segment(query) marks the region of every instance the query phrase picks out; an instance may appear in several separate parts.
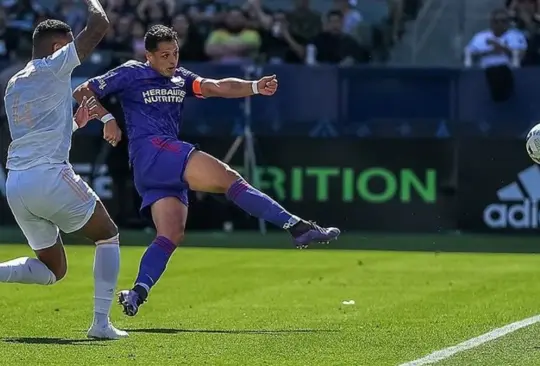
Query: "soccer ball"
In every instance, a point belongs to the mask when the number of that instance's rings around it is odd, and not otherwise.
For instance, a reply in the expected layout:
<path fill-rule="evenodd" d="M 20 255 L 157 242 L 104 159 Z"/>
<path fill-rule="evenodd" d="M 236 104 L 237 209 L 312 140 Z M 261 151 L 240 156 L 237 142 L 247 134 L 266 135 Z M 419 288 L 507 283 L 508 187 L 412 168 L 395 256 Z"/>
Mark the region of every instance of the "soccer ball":
<path fill-rule="evenodd" d="M 527 136 L 526 143 L 526 148 L 527 152 L 530 157 L 535 163 L 540 164 L 540 124 L 537 124 L 530 130 Z"/>

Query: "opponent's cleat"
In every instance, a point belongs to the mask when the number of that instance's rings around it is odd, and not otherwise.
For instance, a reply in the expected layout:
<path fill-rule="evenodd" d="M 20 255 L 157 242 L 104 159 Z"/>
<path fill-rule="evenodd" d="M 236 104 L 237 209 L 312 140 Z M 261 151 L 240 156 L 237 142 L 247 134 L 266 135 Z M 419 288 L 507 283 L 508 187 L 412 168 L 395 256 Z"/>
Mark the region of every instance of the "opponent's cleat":
<path fill-rule="evenodd" d="M 132 290 L 123 290 L 118 293 L 118 300 L 119 304 L 123 307 L 123 311 L 126 315 L 130 316 L 134 316 L 137 314 L 139 306 L 143 303 L 140 301 L 138 293 Z"/>
<path fill-rule="evenodd" d="M 128 333 L 124 331 L 120 330 L 116 328 L 109 322 L 108 324 L 104 326 L 96 324 L 93 324 L 91 328 L 88 330 L 87 337 L 97 339 L 105 339 L 116 340 L 128 337 Z"/>
<path fill-rule="evenodd" d="M 336 240 L 341 232 L 338 228 L 331 227 L 327 228 L 322 227 L 311 221 L 302 221 L 289 230 L 295 239 L 293 241 L 297 248 L 302 249 L 308 248 L 309 244 L 313 243 L 328 244 L 332 240 Z"/>

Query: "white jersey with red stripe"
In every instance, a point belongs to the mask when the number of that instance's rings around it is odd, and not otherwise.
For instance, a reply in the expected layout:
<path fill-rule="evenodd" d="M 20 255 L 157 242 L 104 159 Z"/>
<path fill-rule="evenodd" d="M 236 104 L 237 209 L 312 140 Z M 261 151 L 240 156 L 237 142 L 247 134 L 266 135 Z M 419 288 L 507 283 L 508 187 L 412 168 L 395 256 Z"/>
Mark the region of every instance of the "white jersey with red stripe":
<path fill-rule="evenodd" d="M 75 45 L 73 41 L 46 58 L 32 60 L 20 71 L 11 78 L 7 86 L 4 100 L 12 141 L 9 148 L 6 168 L 10 170 L 24 170 L 41 164 L 60 163 L 68 161 L 71 144 L 73 124 L 73 116 L 71 78 L 73 70 L 80 64 Z"/>
<path fill-rule="evenodd" d="M 74 171 L 68 161 L 71 144 L 73 123 L 71 76 L 73 69 L 80 64 L 74 43 L 70 43 L 47 58 L 32 60 L 10 80 L 6 91 L 5 102 L 10 131 L 13 140 L 9 148 L 7 164 L 6 197 L 15 218 L 33 250 L 43 250 L 55 244 L 58 239 L 59 230 L 69 233 L 79 230 L 88 222 L 94 211 L 98 200 L 97 196 L 92 190 Z"/>
<path fill-rule="evenodd" d="M 75 173 L 69 164 L 43 164 L 24 170 L 9 170 L 6 185 L 6 195 L 8 203 L 19 226 L 23 232 L 33 250 L 40 250 L 45 249 L 55 244 L 60 230 L 66 233 L 72 233 L 82 228 L 89 220 L 94 212 L 98 197 L 80 176 Z"/>

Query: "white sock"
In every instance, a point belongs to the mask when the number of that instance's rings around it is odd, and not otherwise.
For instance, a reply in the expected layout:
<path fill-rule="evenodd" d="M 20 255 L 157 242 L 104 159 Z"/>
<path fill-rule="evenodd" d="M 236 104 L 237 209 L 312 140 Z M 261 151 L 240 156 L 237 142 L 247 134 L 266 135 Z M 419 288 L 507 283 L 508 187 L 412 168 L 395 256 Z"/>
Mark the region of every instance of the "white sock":
<path fill-rule="evenodd" d="M 24 257 L 5 262 L 0 264 L 0 282 L 13 283 L 33 284 L 50 285 L 56 283 L 56 277 L 43 262 L 35 258 Z"/>
<path fill-rule="evenodd" d="M 94 297 L 94 324 L 106 326 L 109 322 L 109 315 L 119 274 L 120 260 L 119 238 L 118 235 L 110 239 L 98 242 L 95 250 L 94 271 L 94 284 L 95 288 Z"/>

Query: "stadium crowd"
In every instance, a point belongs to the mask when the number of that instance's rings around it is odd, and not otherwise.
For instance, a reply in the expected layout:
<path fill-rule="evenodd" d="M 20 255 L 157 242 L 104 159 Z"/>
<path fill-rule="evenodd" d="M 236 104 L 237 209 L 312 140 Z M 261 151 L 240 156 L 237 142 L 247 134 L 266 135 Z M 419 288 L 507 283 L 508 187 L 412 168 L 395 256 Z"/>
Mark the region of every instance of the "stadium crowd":
<path fill-rule="evenodd" d="M 154 24 L 168 24 L 176 30 L 179 36 L 182 62 L 198 62 L 241 63 L 247 62 L 272 63 L 326 63 L 346 65 L 380 61 L 384 61 L 389 47 L 401 37 L 404 22 L 414 18 L 423 0 L 365 0 L 359 5 L 356 0 L 333 0 L 329 9 L 315 8 L 310 0 L 296 0 L 289 11 L 279 10 L 274 6 L 280 1 L 248 0 L 237 1 L 213 0 L 102 0 L 113 26 L 100 47 L 102 51 L 114 53 L 113 62 L 117 64 L 130 58 L 144 59 L 144 46 L 143 37 L 147 28 Z M 67 22 L 77 34 L 85 25 L 85 8 L 78 0 L 4 0 L 0 13 L 0 58 L 28 58 L 31 32 L 36 23 L 47 17 L 58 18 Z"/>
<path fill-rule="evenodd" d="M 388 49 L 402 36 L 404 22 L 415 17 L 422 0 L 346 0 L 229 0 L 100 0 L 107 11 L 111 24 L 111 29 L 93 56 L 109 55 L 100 61 L 90 57 L 87 63 L 100 64 L 92 72 L 103 72 L 129 59 L 144 59 L 144 35 L 148 27 L 157 23 L 171 25 L 179 34 L 180 62 L 246 63 L 326 63 L 346 65 L 384 61 L 388 55 Z M 31 39 L 34 26 L 45 18 L 61 19 L 68 23 L 76 35 L 86 24 L 85 6 L 82 0 L 0 0 L 0 64 L 4 60 L 0 74 L 0 120 L 4 120 L 3 93 L 8 80 L 27 63 L 31 56 Z M 129 173 L 127 163 L 127 148 L 125 138 L 118 147 L 108 154 L 107 162 L 120 202 L 134 202 L 120 207 L 114 217 L 120 226 L 138 226 L 138 197 L 125 178 Z M 102 101 L 115 116 L 122 116 L 121 109 L 113 97 Z M 3 128 L 3 139 L 8 140 L 7 130 Z"/>
<path fill-rule="evenodd" d="M 527 40 L 527 49 L 522 61 L 522 66 L 533 66 L 540 65 L 540 0 L 506 0 L 505 4 L 508 14 L 509 25 L 514 27 L 523 33 Z"/>

